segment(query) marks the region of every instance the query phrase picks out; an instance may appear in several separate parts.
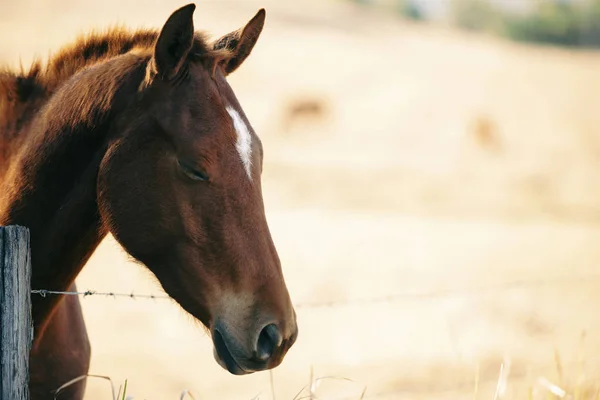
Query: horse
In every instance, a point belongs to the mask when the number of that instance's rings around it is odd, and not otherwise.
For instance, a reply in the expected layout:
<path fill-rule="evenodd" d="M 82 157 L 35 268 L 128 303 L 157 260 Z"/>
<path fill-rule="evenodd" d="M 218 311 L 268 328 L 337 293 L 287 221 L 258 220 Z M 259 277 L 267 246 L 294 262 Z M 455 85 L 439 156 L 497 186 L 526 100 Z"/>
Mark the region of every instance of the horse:
<path fill-rule="evenodd" d="M 28 70 L 0 70 L 0 225 L 21 225 L 30 229 L 33 290 L 76 291 L 75 279 L 101 241 L 110 233 L 128 254 L 155 275 L 166 293 L 205 328 L 213 341 L 213 357 L 220 366 L 236 376 L 278 368 L 299 334 L 296 315 L 285 281 L 279 256 L 267 224 L 262 194 L 263 146 L 226 79 L 248 58 L 263 29 L 267 11 L 261 8 L 245 26 L 214 40 L 194 29 L 193 16 L 196 6 L 192 3 L 175 10 L 160 29 L 129 30 L 116 27 L 84 34 L 52 56 L 45 65 L 36 59 Z M 31 296 L 34 337 L 29 358 L 31 399 L 49 399 L 61 384 L 89 373 L 91 349 L 78 296 L 36 296 Z M 85 379 L 61 392 L 60 398 L 81 399 L 85 391 Z"/>

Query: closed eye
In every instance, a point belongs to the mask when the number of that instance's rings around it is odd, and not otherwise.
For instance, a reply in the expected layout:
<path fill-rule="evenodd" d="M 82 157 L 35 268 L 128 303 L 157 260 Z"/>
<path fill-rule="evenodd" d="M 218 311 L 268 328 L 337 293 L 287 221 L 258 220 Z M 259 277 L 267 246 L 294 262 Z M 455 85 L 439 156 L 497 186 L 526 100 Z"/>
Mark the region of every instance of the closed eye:
<path fill-rule="evenodd" d="M 180 168 L 181 171 L 190 179 L 196 181 L 208 181 L 209 179 L 208 175 L 204 172 L 197 169 L 189 166 L 189 165 L 178 160 L 178 164 Z"/>

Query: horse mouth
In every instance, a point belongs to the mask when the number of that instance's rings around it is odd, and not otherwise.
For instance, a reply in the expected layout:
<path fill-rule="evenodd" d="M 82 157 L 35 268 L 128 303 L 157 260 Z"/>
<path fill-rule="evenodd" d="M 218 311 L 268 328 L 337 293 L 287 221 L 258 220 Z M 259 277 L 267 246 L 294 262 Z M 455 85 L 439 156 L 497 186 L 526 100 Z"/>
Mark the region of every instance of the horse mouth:
<path fill-rule="evenodd" d="M 215 330 L 213 334 L 213 341 L 215 348 L 215 357 L 218 363 L 233 375 L 245 375 L 253 373 L 255 371 L 249 371 L 242 368 L 229 350 L 225 341 L 222 336 L 220 332 Z"/>

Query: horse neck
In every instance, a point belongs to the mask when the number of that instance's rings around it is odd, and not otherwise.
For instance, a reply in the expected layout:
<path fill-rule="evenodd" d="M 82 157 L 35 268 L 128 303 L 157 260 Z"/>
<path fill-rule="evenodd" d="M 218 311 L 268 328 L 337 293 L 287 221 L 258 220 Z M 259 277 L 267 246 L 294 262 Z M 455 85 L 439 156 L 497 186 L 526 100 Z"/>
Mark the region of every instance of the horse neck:
<path fill-rule="evenodd" d="M 0 203 L 0 224 L 5 225 L 16 224 L 29 227 L 31 238 L 32 288 L 64 291 L 69 288 L 82 268 L 107 232 L 101 221 L 97 203 L 96 185 L 99 167 L 109 145 L 111 124 L 128 105 L 144 75 L 143 60 L 133 55 L 124 55 L 83 70 L 64 83 L 53 95 L 33 119 L 29 128 L 27 144 L 23 145 L 11 164 L 2 187 L 4 197 Z M 34 324 L 37 331 L 42 329 L 61 297 L 50 296 L 46 298 L 34 297 L 32 301 Z"/>

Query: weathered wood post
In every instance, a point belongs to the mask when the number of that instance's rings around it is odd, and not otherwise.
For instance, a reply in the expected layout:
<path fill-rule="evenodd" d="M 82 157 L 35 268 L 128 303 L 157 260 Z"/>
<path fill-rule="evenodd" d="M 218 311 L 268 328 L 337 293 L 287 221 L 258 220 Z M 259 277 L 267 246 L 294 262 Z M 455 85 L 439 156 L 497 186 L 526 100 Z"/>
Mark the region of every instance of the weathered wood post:
<path fill-rule="evenodd" d="M 19 226 L 0 227 L 0 400 L 29 400 L 29 355 L 31 347 L 33 332 L 31 314 L 31 273 L 30 242 L 29 229 Z"/>

